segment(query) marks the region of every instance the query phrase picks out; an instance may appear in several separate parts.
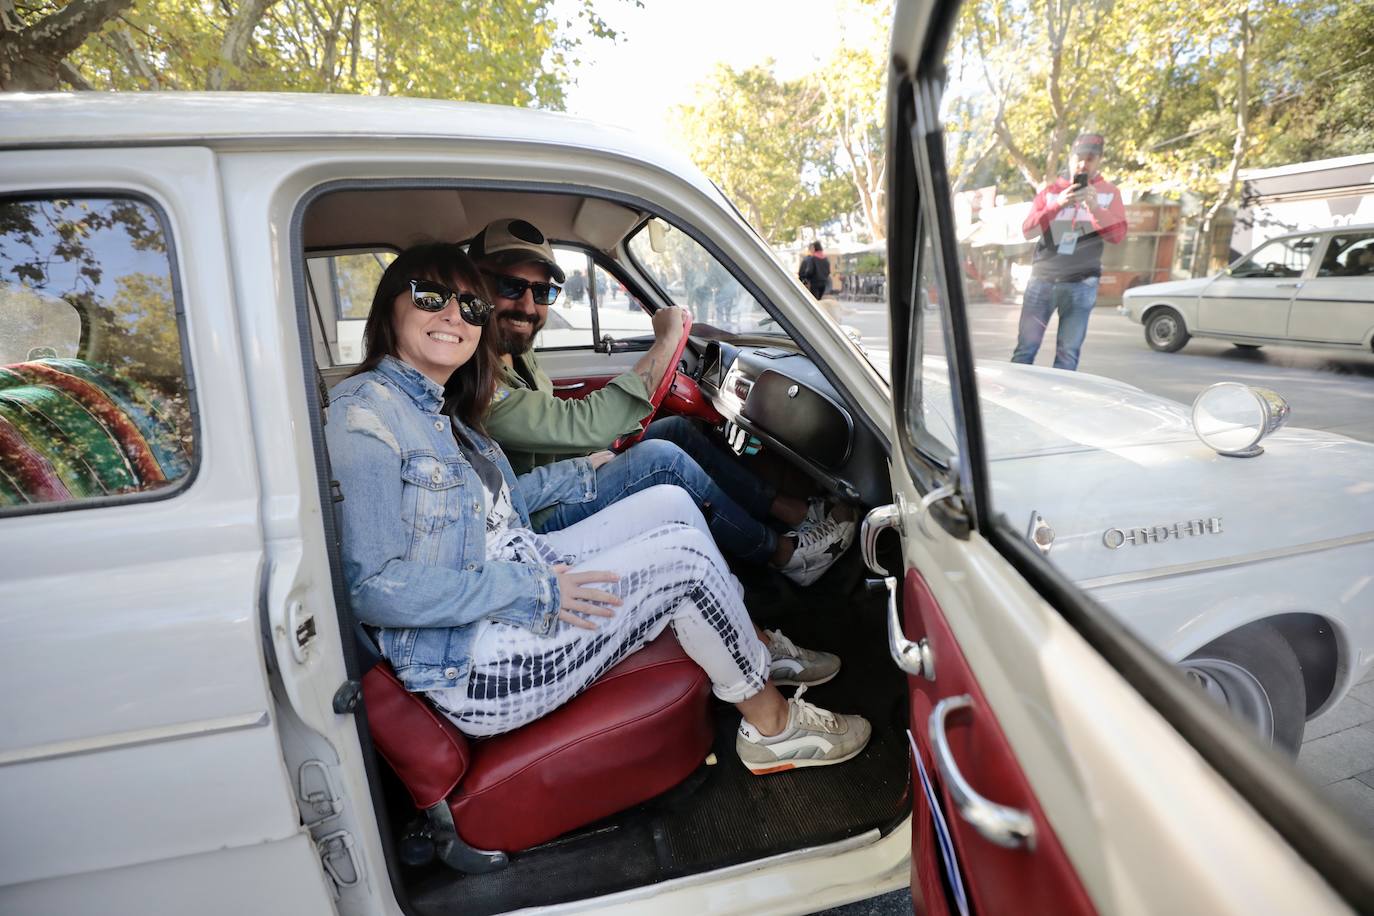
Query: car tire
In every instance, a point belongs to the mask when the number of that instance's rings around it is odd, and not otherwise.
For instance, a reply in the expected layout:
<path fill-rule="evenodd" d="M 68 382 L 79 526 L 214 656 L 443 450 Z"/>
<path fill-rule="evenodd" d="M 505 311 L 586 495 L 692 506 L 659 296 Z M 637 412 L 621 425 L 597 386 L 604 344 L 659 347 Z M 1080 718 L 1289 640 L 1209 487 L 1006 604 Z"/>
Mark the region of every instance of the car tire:
<path fill-rule="evenodd" d="M 1145 324 L 1144 331 L 1146 341 L 1152 349 L 1162 352 L 1176 352 L 1186 344 L 1190 337 L 1182 318 L 1176 311 L 1170 308 L 1159 308 L 1150 312 Z"/>
<path fill-rule="evenodd" d="M 1260 349 L 1262 345 L 1243 343 L 1233 343 L 1233 346 L 1238 349 L 1249 351 L 1256 351 Z"/>
<path fill-rule="evenodd" d="M 1288 642 L 1273 625 L 1261 622 L 1249 625 L 1219 638 L 1193 653 L 1179 665 L 1191 682 L 1211 698 L 1231 711 L 1258 733 L 1262 739 L 1295 755 L 1301 743 L 1306 721 L 1306 687 L 1298 657 Z"/>

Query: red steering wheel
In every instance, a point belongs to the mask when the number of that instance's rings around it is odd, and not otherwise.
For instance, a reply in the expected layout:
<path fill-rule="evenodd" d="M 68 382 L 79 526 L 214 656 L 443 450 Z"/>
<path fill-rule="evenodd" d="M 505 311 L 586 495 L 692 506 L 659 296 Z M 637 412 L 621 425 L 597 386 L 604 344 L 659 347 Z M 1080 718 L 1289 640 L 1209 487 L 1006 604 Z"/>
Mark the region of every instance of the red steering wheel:
<path fill-rule="evenodd" d="M 649 413 L 641 422 L 641 427 L 646 428 L 653 419 L 668 393 L 679 376 L 677 369 L 688 341 L 692 322 L 691 316 L 684 309 L 683 314 L 683 331 L 667 369 L 650 397 L 651 408 Z M 641 431 L 621 437 L 612 444 L 612 450 L 619 452 L 639 441 L 643 435 L 643 428 Z"/>

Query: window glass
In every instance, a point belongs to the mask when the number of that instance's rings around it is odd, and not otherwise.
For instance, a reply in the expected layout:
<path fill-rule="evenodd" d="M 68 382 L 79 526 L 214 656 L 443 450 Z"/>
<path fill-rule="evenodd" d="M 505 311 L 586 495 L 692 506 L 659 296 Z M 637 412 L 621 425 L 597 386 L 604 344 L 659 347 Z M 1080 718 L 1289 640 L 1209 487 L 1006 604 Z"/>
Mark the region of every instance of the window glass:
<path fill-rule="evenodd" d="M 166 236 L 156 211 L 140 201 L 120 198 L 0 199 L 0 511 L 54 503 L 79 503 L 170 488 L 189 474 L 194 456 L 193 423 Z"/>
<path fill-rule="evenodd" d="M 1233 266 L 1230 271 L 1232 277 L 1280 278 L 1301 276 L 1310 261 L 1318 240 L 1317 236 L 1303 236 L 1275 240 L 1264 245 Z"/>
<path fill-rule="evenodd" d="M 652 334 L 651 315 L 638 300 L 612 275 L 597 264 L 590 254 L 580 249 L 554 248 L 555 256 L 565 275 L 563 289 L 553 306 L 549 307 L 545 325 L 534 341 L 536 348 L 592 347 L 596 340 L 593 323 L 593 312 L 598 320 L 600 337 L 609 335 L 618 339 Z"/>
<path fill-rule="evenodd" d="M 1318 276 L 1361 276 L 1374 275 L 1374 232 L 1336 235 L 1332 236 L 1321 267 L 1318 272 Z"/>
<path fill-rule="evenodd" d="M 972 212 L 950 200 L 959 263 L 976 268 L 979 280 L 952 288 L 966 299 L 990 489 L 979 501 L 1186 676 L 1199 703 L 1219 703 L 1256 740 L 1288 754 L 1308 780 L 1374 832 L 1374 417 L 1370 397 L 1374 358 L 1367 345 L 1370 301 L 1354 284 L 1304 278 L 1315 256 L 1323 278 L 1374 272 L 1374 230 L 1342 227 L 1371 221 L 1374 196 L 1350 191 L 1364 177 L 1334 168 L 1359 154 L 1366 108 L 1339 109 L 1338 96 L 1361 85 L 1359 76 L 1331 72 L 1327 45 L 1344 43 L 1349 26 L 1338 5 L 1295 3 L 1216 5 L 1214 18 L 1176 4 L 1072 1 L 1045 6 L 966 0 L 951 34 L 941 109 L 948 187 L 973 190 L 991 204 Z M 1239 78 L 1254 86 L 1284 84 L 1283 93 L 1253 91 L 1247 103 L 1236 102 Z M 937 430 L 927 412 L 908 419 L 908 435 Z"/>
<path fill-rule="evenodd" d="M 676 304 L 687 309 L 695 321 L 736 333 L 763 334 L 783 334 L 778 325 L 762 306 L 719 261 L 694 240 L 655 217 L 631 238 L 628 245 L 632 258 Z"/>
<path fill-rule="evenodd" d="M 916 272 L 916 293 L 911 299 L 919 305 L 919 315 L 912 317 L 909 357 L 912 370 L 906 420 L 909 437 L 920 451 L 940 464 L 948 466 L 950 456 L 957 452 L 952 395 L 944 349 L 943 327 L 946 315 L 942 308 L 931 238 L 923 218 L 919 230 L 919 250 Z"/>

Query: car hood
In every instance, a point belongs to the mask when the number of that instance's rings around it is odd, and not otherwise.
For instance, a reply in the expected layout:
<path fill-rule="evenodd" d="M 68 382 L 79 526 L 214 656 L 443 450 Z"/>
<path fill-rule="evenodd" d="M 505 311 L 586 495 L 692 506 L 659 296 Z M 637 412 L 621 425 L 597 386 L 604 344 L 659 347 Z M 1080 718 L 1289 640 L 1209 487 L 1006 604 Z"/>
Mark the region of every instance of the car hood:
<path fill-rule="evenodd" d="M 1126 298 L 1132 298 L 1156 296 L 1181 296 L 1198 295 L 1215 278 L 1209 277 L 1202 277 L 1140 285 L 1127 289 L 1122 296 Z"/>
<path fill-rule="evenodd" d="M 1009 364 L 985 363 L 976 368 L 995 509 L 1024 533 L 1037 513 L 1055 530 L 1049 557 L 1067 574 L 1089 587 L 1132 573 L 1182 574 L 1181 567 L 1210 562 L 1242 561 L 1246 557 L 1374 533 L 1374 445 L 1314 430 L 1283 429 L 1263 440 L 1264 453 L 1251 459 L 1220 456 L 1193 435 L 1189 407 L 1113 380 L 1087 374 Z M 948 383 L 940 365 L 927 369 L 927 399 L 948 404 Z M 950 429 L 948 416 L 927 413 L 928 419 Z"/>

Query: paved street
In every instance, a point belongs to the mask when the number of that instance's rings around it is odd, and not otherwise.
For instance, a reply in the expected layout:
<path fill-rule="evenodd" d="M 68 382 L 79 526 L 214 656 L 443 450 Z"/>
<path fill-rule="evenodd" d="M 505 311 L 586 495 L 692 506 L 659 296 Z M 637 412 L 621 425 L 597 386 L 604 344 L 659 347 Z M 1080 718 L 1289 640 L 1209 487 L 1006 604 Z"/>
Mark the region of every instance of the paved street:
<path fill-rule="evenodd" d="M 1227 380 L 1271 388 L 1281 394 L 1292 407 L 1287 426 L 1329 430 L 1374 443 L 1374 354 L 1274 346 L 1255 351 L 1241 350 L 1223 342 L 1194 339 L 1176 354 L 1156 353 L 1145 344 L 1141 327 L 1117 314 L 1114 307 L 1102 307 L 1093 314 L 1080 362 L 1080 371 L 1108 376 L 1187 404 L 1208 384 Z M 1374 673 L 1330 712 L 1308 723 L 1299 757 L 1299 768 L 1339 807 L 1374 835 Z M 986 360 L 1007 360 L 1015 343 L 1020 302 L 1002 304 L 976 303 L 970 307 L 976 357 Z M 873 302 L 842 302 L 839 319 L 859 330 L 872 360 L 886 372 L 888 356 L 887 305 Z M 827 916 L 893 916 L 910 913 L 910 896 L 905 891 L 826 911 Z M 1052 323 L 1036 362 L 1041 366 L 1052 363 L 1055 327 Z M 940 340 L 933 312 L 927 319 L 933 340 Z"/>

